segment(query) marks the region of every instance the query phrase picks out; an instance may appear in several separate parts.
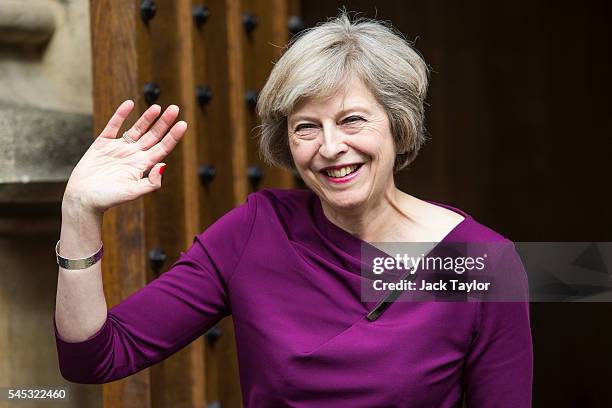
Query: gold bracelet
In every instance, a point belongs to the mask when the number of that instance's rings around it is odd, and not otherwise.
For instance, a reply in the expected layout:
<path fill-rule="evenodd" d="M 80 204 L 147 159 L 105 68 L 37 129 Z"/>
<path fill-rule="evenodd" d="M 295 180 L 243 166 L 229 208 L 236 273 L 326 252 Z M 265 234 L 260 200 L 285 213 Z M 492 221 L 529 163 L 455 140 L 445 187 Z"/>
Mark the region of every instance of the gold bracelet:
<path fill-rule="evenodd" d="M 59 245 L 60 241 L 58 240 L 55 248 L 56 254 L 56 258 L 57 264 L 61 267 L 65 269 L 72 270 L 85 269 L 93 265 L 99 261 L 102 257 L 103 253 L 103 244 L 100 248 L 96 253 L 89 257 L 80 259 L 70 259 L 59 256 Z"/>

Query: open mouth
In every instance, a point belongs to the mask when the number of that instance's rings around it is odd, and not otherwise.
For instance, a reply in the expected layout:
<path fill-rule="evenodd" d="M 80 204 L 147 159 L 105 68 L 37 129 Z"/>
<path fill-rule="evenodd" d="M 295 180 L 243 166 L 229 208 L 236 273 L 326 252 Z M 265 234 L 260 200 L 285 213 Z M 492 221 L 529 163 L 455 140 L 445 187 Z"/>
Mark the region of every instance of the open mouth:
<path fill-rule="evenodd" d="M 347 181 L 352 178 L 352 176 L 358 172 L 361 167 L 362 167 L 363 163 L 358 163 L 340 167 L 330 168 L 325 169 L 320 172 L 326 176 L 333 181 Z"/>

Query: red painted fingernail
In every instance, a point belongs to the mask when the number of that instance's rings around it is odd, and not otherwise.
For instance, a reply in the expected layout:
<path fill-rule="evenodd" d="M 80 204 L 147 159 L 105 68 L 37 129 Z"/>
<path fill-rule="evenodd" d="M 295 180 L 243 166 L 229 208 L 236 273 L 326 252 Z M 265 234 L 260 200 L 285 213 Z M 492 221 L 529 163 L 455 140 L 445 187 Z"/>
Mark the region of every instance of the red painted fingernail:
<path fill-rule="evenodd" d="M 163 174 L 167 165 L 164 165 L 160 168 L 159 173 L 162 174 Z"/>

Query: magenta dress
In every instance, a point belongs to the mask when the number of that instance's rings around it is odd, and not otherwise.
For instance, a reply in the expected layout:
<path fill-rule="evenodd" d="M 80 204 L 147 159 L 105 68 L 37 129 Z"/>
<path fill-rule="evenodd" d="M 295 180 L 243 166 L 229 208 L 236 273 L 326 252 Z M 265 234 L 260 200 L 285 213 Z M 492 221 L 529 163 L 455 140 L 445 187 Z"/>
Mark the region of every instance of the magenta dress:
<path fill-rule="evenodd" d="M 245 407 L 351 407 L 458 407 L 464 397 L 468 407 L 519 408 L 531 406 L 533 356 L 528 302 L 394 302 L 374 321 L 365 318 L 376 304 L 361 301 L 360 239 L 332 223 L 324 215 L 319 198 L 309 190 L 284 190 L 266 189 L 249 195 L 245 203 L 229 212 L 193 239 L 193 243 L 166 272 L 109 310 L 106 322 L 98 332 L 85 341 L 74 343 L 64 341 L 55 330 L 60 372 L 65 379 L 78 383 L 105 383 L 131 375 L 168 357 L 201 336 L 223 317 L 231 314 L 234 321 L 243 401 Z M 471 215 L 450 206 L 436 203 L 466 217 L 442 241 L 509 241 L 504 237 L 479 223 Z M 522 264 L 517 261 L 518 273 L 523 274 Z"/>

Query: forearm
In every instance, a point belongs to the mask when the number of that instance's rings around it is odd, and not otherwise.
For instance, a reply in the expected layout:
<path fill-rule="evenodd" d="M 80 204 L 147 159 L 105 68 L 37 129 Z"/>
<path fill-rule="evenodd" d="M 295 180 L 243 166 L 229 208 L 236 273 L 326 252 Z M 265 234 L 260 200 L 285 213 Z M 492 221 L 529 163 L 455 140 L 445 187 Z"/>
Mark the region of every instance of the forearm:
<path fill-rule="evenodd" d="M 71 342 L 79 342 L 85 340 L 94 334 L 101 328 L 105 321 L 107 313 L 107 305 L 103 290 L 103 284 L 101 270 L 101 260 L 86 269 L 74 270 L 66 270 L 59 266 L 55 318 L 59 334 L 65 340 Z M 86 209 L 75 199 L 65 197 L 62 206 L 62 219 L 59 254 L 66 258 L 76 259 L 90 256 L 99 249 L 101 242 L 102 215 Z"/>

